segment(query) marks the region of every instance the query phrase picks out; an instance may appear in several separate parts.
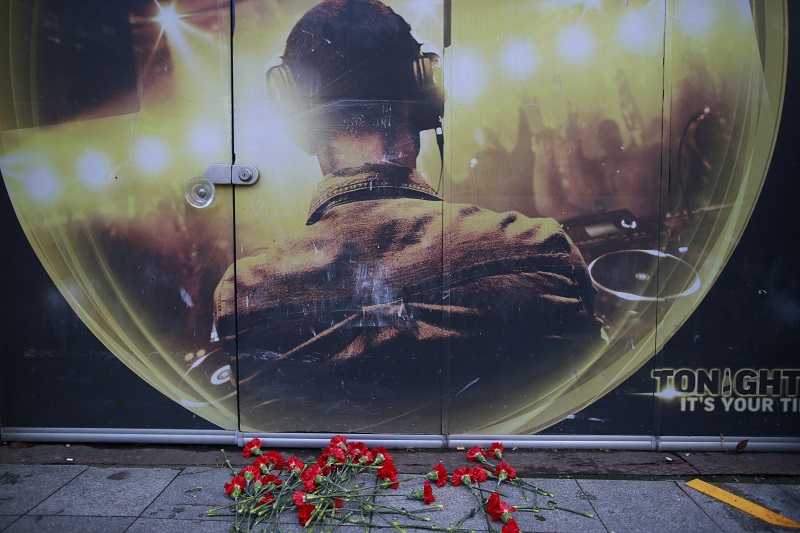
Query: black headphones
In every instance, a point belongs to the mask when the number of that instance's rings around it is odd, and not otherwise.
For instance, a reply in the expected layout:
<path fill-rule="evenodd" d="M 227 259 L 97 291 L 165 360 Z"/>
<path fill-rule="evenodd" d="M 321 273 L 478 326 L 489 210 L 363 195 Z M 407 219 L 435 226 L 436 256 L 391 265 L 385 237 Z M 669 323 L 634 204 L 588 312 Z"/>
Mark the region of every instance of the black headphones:
<path fill-rule="evenodd" d="M 415 84 L 414 94 L 408 100 L 411 104 L 411 120 L 420 131 L 431 129 L 439 129 L 441 125 L 441 119 L 444 113 L 444 102 L 445 98 L 442 80 L 442 69 L 440 55 L 433 45 L 424 41 L 420 43 L 420 54 L 414 61 L 412 65 Z M 276 57 L 269 61 L 266 67 L 266 77 L 267 93 L 270 100 L 274 105 L 290 102 L 295 106 L 302 105 L 298 100 L 298 89 L 296 80 L 289 66 L 284 63 L 282 57 Z M 311 93 L 316 93 L 319 87 L 311 87 Z"/>

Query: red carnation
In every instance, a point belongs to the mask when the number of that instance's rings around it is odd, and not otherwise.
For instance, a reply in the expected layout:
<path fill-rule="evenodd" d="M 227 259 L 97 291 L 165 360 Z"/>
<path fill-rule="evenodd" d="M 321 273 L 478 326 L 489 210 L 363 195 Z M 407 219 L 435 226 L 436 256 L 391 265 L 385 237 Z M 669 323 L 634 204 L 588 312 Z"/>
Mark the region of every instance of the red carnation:
<path fill-rule="evenodd" d="M 393 457 L 387 450 L 384 446 L 379 446 L 371 449 L 374 459 L 374 464 L 380 465 L 384 461 L 393 462 Z"/>
<path fill-rule="evenodd" d="M 287 461 L 285 466 L 286 470 L 293 474 L 298 475 L 305 469 L 305 465 L 302 460 L 295 456 L 290 456 Z"/>
<path fill-rule="evenodd" d="M 231 496 L 235 499 L 242 493 L 240 492 L 246 488 L 247 482 L 244 477 L 236 475 L 232 478 L 230 483 L 225 483 L 224 486 L 227 495 Z"/>
<path fill-rule="evenodd" d="M 299 507 L 307 502 L 305 499 L 306 495 L 301 491 L 295 491 L 292 496 L 292 499 L 295 505 Z"/>
<path fill-rule="evenodd" d="M 371 455 L 369 449 L 363 442 L 353 442 L 351 443 L 347 443 L 347 451 L 353 462 L 364 462 L 363 460 L 368 454 L 371 459 Z"/>
<path fill-rule="evenodd" d="M 336 435 L 331 439 L 330 443 L 330 447 L 339 447 L 345 450 L 347 449 L 347 438 L 341 435 Z"/>
<path fill-rule="evenodd" d="M 426 479 L 436 482 L 437 487 L 441 487 L 445 485 L 447 481 L 447 474 L 446 469 L 442 463 L 440 462 L 430 471 L 425 475 Z"/>
<path fill-rule="evenodd" d="M 488 500 L 486 506 L 486 512 L 491 517 L 493 521 L 497 521 L 502 520 L 506 522 L 512 518 L 511 513 L 517 510 L 513 507 L 511 507 L 500 499 L 499 493 L 493 491 Z"/>
<path fill-rule="evenodd" d="M 283 468 L 285 461 L 283 456 L 278 452 L 272 450 L 267 452 L 263 456 L 266 461 L 269 470 L 280 470 Z"/>
<path fill-rule="evenodd" d="M 263 475 L 269 473 L 269 466 L 268 461 L 263 454 L 255 459 L 251 465 L 258 468 Z"/>
<path fill-rule="evenodd" d="M 262 455 L 261 446 L 261 442 L 259 438 L 254 438 L 246 444 L 242 452 L 242 454 L 245 458 L 249 458 L 253 455 Z"/>
<path fill-rule="evenodd" d="M 256 478 L 261 476 L 261 471 L 259 467 L 255 464 L 251 464 L 243 468 L 239 473 L 240 476 L 244 477 L 247 482 L 252 482 Z"/>
<path fill-rule="evenodd" d="M 485 455 L 486 457 L 486 452 L 478 446 L 473 446 L 467 453 L 467 461 L 476 461 L 483 462 L 486 460 Z"/>
<path fill-rule="evenodd" d="M 274 502 L 275 498 L 271 493 L 267 493 L 258 503 L 257 506 L 260 506 L 267 505 Z"/>
<path fill-rule="evenodd" d="M 335 467 L 344 464 L 346 459 L 345 451 L 337 446 L 330 446 L 327 448 L 323 449 L 320 455 L 317 459 L 317 464 L 323 468 Z"/>
<path fill-rule="evenodd" d="M 372 451 L 366 449 L 361 452 L 357 459 L 357 462 L 362 465 L 371 465 L 374 461 L 374 457 Z"/>
<path fill-rule="evenodd" d="M 472 469 L 472 476 L 474 480 L 480 482 L 488 480 L 488 474 L 485 468 L 477 466 Z"/>
<path fill-rule="evenodd" d="M 432 486 L 430 485 L 429 481 L 425 480 L 424 482 L 423 489 L 412 492 L 408 497 L 409 499 L 423 501 L 427 505 L 435 502 L 435 498 L 433 494 Z"/>
<path fill-rule="evenodd" d="M 490 446 L 488 452 L 490 456 L 501 459 L 503 458 L 504 447 L 501 443 L 497 442 L 493 442 Z"/>
<path fill-rule="evenodd" d="M 504 525 L 501 530 L 501 533 L 522 533 L 518 526 L 514 519 L 509 519 Z"/>
<path fill-rule="evenodd" d="M 321 481 L 323 473 L 319 465 L 310 465 L 301 475 L 301 479 L 304 484 L 305 488 L 308 492 L 313 492 L 315 489 L 317 484 Z"/>
<path fill-rule="evenodd" d="M 434 497 L 432 487 L 429 482 L 425 479 L 423 489 L 423 500 L 424 504 L 428 505 L 436 501 Z"/>
<path fill-rule="evenodd" d="M 342 449 L 342 448 L 337 446 L 333 446 L 329 448 L 332 456 L 336 459 L 338 463 L 344 463 L 346 460 L 346 449 Z"/>
<path fill-rule="evenodd" d="M 311 520 L 312 514 L 316 509 L 315 505 L 305 504 L 298 505 L 298 520 L 300 525 L 304 526 Z"/>
<path fill-rule="evenodd" d="M 390 482 L 389 484 L 384 483 L 383 485 L 395 489 L 399 487 L 397 479 L 398 470 L 394 466 L 392 462 L 387 460 L 382 464 L 380 469 L 376 472 L 379 479 Z"/>
<path fill-rule="evenodd" d="M 502 460 L 497 466 L 495 470 L 495 474 L 498 478 L 502 480 L 507 479 L 513 479 L 517 476 L 516 470 L 512 467 L 506 462 Z"/>
<path fill-rule="evenodd" d="M 453 485 L 456 486 L 463 484 L 471 485 L 474 480 L 472 477 L 472 469 L 468 467 L 464 467 L 460 468 L 457 468 L 454 472 L 451 480 Z"/>
<path fill-rule="evenodd" d="M 261 475 L 260 481 L 263 485 L 267 485 L 271 484 L 275 487 L 279 487 L 282 483 L 282 480 L 276 475 L 271 474 Z"/>

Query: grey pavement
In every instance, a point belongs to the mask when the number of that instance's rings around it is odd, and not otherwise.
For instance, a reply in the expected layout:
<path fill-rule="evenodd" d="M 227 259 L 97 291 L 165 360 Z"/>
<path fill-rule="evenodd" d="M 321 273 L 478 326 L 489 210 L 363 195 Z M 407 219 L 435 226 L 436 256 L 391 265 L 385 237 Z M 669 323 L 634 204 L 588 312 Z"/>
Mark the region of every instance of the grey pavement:
<path fill-rule="evenodd" d="M 697 477 L 800 523 L 800 471 L 797 454 L 699 454 L 704 472 L 687 463 L 685 454 L 666 454 L 658 452 L 540 451 L 507 452 L 508 461 L 519 466 L 527 481 L 554 494 L 553 500 L 559 506 L 594 514 L 592 519 L 565 511 L 514 512 L 522 532 L 762 532 L 792 530 L 771 525 L 684 485 L 686 481 Z M 231 503 L 224 493 L 223 484 L 231 478 L 227 469 L 221 467 L 222 453 L 208 450 L 208 456 L 197 456 L 198 449 L 185 447 L 187 462 L 204 464 L 179 465 L 180 449 L 147 448 L 158 452 L 140 454 L 138 462 L 130 460 L 133 447 L 122 446 L 92 455 L 92 446 L 37 445 L 15 449 L 0 446 L 0 532 L 59 531 L 94 532 L 225 532 L 231 529 L 233 518 L 206 516 L 206 510 Z M 477 505 L 468 488 L 448 486 L 433 489 L 440 509 L 403 498 L 404 494 L 421 487 L 421 480 L 405 482 L 394 496 L 378 496 L 374 504 L 400 507 L 431 519 L 417 522 L 401 516 L 372 515 L 370 531 L 395 531 L 388 522 L 393 518 L 405 523 L 452 526 Z M 424 473 L 442 457 L 449 469 L 466 464 L 463 452 L 424 450 L 393 452 L 401 475 Z M 503 485 L 504 500 L 513 505 L 546 507 L 549 498 L 541 496 L 524 501 L 520 489 Z M 462 526 L 479 532 L 500 531 L 502 523 L 489 521 L 480 514 L 466 520 Z M 58 448 L 67 450 L 69 455 L 94 459 L 70 464 L 53 464 L 52 453 Z M 282 520 L 280 531 L 303 531 L 294 520 Z M 280 450 L 308 459 L 318 451 Z M 335 531 L 365 531 L 364 526 L 341 526 Z M 248 462 L 231 451 L 233 465 L 242 466 Z M 410 525 L 405 531 L 422 531 Z"/>

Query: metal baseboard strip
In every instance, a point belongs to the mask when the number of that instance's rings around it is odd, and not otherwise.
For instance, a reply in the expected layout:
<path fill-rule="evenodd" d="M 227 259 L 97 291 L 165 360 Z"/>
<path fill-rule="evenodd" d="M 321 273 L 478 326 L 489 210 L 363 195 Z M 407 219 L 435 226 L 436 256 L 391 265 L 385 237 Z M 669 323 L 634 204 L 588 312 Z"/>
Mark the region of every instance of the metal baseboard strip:
<path fill-rule="evenodd" d="M 194 444 L 237 445 L 237 432 L 228 430 L 182 430 L 160 429 L 121 429 L 99 428 L 28 428 L 6 427 L 0 429 L 0 438 L 4 441 L 40 442 L 129 443 L 160 444 Z"/>
<path fill-rule="evenodd" d="M 450 435 L 448 441 L 451 448 L 489 445 L 493 442 L 500 441 L 507 448 L 512 447 L 535 449 L 615 449 L 651 451 L 654 447 L 653 438 L 649 436 L 619 435 L 527 435 Z"/>
<path fill-rule="evenodd" d="M 446 437 L 439 435 L 413 435 L 391 434 L 357 434 L 341 433 L 350 441 L 360 441 L 371 447 L 380 446 L 397 449 L 402 448 L 447 448 Z M 262 446 L 279 448 L 288 447 L 311 448 L 321 448 L 327 446 L 336 433 L 241 433 L 238 445 L 242 446 L 252 438 L 257 437 L 262 441 Z"/>
<path fill-rule="evenodd" d="M 775 452 L 795 452 L 800 451 L 800 437 L 764 437 L 726 436 L 722 437 L 678 436 L 661 436 L 660 441 L 660 450 L 667 451 L 700 451 L 707 452 L 736 451 L 737 446 L 742 446 L 742 451 Z"/>
<path fill-rule="evenodd" d="M 452 435 L 344 434 L 350 440 L 362 441 L 369 446 L 384 446 L 395 449 L 406 448 L 452 448 L 490 445 L 498 440 L 508 447 L 535 449 L 574 449 L 593 450 L 604 449 L 646 451 L 702 451 L 709 452 L 734 451 L 746 440 L 745 451 L 770 452 L 800 452 L 800 437 L 757 437 L 735 436 L 716 437 L 700 436 L 663 436 L 659 437 L 630 435 Z M 256 436 L 261 439 L 264 447 L 285 448 L 323 448 L 336 433 L 246 433 L 230 430 L 131 429 L 89 428 L 36 428 L 0 427 L 0 439 L 5 442 L 15 441 L 36 442 L 171 444 L 175 445 L 194 444 L 241 446 Z"/>

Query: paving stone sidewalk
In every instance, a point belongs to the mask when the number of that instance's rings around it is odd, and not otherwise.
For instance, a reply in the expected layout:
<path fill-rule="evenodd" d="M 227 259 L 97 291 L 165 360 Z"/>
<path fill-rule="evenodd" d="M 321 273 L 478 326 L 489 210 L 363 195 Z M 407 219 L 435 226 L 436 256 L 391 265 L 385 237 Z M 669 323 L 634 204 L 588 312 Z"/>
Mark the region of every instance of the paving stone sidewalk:
<path fill-rule="evenodd" d="M 229 517 L 206 517 L 206 510 L 229 503 L 222 486 L 230 477 L 226 469 L 213 466 L 169 467 L 107 467 L 103 466 L 0 464 L 0 532 L 47 532 L 52 531 L 149 533 L 153 532 L 227 532 L 233 523 Z M 516 512 L 521 531 L 576 532 L 754 532 L 791 531 L 764 522 L 685 486 L 687 478 L 639 479 L 562 478 L 546 477 L 526 480 L 553 493 L 559 505 L 595 514 L 594 520 L 563 511 L 549 511 L 539 514 Z M 800 478 L 720 480 L 711 478 L 711 483 L 800 523 Z M 435 490 L 436 499 L 445 508 L 426 513 L 436 525 L 452 525 L 467 514 L 475 504 L 467 488 L 448 486 Z M 463 524 L 478 532 L 499 531 L 502 524 L 488 522 L 479 515 Z M 392 498 L 392 505 L 418 510 L 422 504 L 401 498 Z M 288 522 L 281 524 L 281 531 L 302 531 L 301 526 Z M 399 490 L 405 494 L 418 488 L 419 482 L 410 482 Z M 371 531 L 393 531 L 387 523 L 373 527 Z M 345 526 L 336 531 L 364 531 L 364 527 Z M 521 503 L 513 494 L 508 494 L 509 503 Z M 408 526 L 405 531 L 423 531 Z"/>

